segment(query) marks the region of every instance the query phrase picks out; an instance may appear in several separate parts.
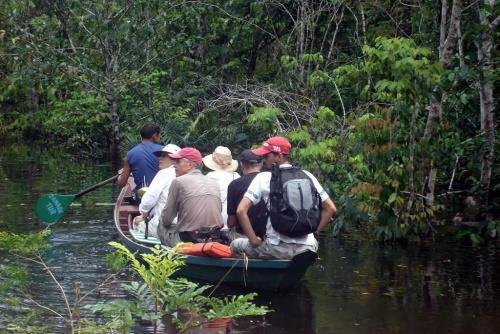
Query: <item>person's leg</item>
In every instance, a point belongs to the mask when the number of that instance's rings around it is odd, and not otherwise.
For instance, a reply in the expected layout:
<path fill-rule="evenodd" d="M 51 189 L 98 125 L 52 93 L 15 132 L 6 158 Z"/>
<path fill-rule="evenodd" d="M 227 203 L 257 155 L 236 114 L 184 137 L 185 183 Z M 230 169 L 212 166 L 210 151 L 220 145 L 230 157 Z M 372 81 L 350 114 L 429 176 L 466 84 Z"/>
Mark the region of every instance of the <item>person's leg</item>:
<path fill-rule="evenodd" d="M 234 227 L 230 229 L 228 235 L 229 233 L 229 238 L 231 242 L 239 238 L 247 238 L 245 234 L 240 233 L 236 232 L 236 230 Z"/>
<path fill-rule="evenodd" d="M 256 249 L 251 246 L 251 245 L 248 239 L 249 238 L 237 238 L 231 242 L 230 247 L 234 258 L 242 258 L 245 254 L 249 257 L 256 258 L 257 252 L 253 251 Z"/>
<path fill-rule="evenodd" d="M 174 226 L 164 227 L 163 225 L 159 224 L 157 228 L 157 234 L 159 239 L 161 240 L 162 244 L 172 247 L 174 247 L 177 243 L 181 242 L 181 240 L 179 236 L 179 234 L 176 230 L 175 225 Z"/>
<path fill-rule="evenodd" d="M 271 245 L 266 249 L 267 253 L 267 258 L 286 260 L 290 260 L 297 255 L 303 253 L 307 251 L 311 251 L 316 253 L 318 248 L 316 240 L 315 243 L 310 245 L 297 244 L 293 243 L 287 243 L 281 242 L 277 245 Z"/>
<path fill-rule="evenodd" d="M 179 243 L 182 242 L 177 231 L 173 231 L 169 233 L 168 232 L 166 243 L 167 246 L 174 247 Z"/>
<path fill-rule="evenodd" d="M 294 244 L 281 242 L 279 245 L 272 245 L 264 241 L 260 246 L 255 248 L 251 246 L 250 241 L 246 238 L 241 238 L 233 241 L 230 246 L 234 257 L 241 258 L 245 253 L 248 258 L 269 259 L 274 259 L 289 260 L 297 255 L 307 251 L 317 252 L 318 246 L 316 241 L 311 245 Z"/>
<path fill-rule="evenodd" d="M 230 246 L 234 257 L 241 258 L 245 255 L 249 258 L 262 259 L 275 259 L 277 258 L 274 253 L 273 249 L 273 245 L 268 244 L 265 240 L 259 247 L 253 248 L 248 239 L 249 238 L 240 238 L 233 241 Z"/>

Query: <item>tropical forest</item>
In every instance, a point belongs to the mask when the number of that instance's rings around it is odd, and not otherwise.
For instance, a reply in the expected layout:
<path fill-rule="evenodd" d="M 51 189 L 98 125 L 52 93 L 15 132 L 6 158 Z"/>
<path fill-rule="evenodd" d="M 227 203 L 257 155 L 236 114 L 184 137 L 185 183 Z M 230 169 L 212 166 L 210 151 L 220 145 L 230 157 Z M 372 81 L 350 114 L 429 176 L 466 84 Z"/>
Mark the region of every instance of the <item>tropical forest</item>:
<path fill-rule="evenodd" d="M 500 264 L 500 136 L 497 129 L 500 4 L 492 0 L 1 0 L 0 5 L 0 181 L 0 297 L 0 333 L 34 332 L 108 333 L 193 332 L 214 319 L 229 319 L 237 333 L 419 333 L 423 332 L 490 333 L 499 332 Z M 175 275 L 185 259 L 174 252 L 161 252 L 159 246 L 141 259 L 114 239 L 113 204 L 121 191 L 111 182 L 70 205 L 59 223 L 47 226 L 34 215 L 36 198 L 48 193 L 72 194 L 117 174 L 128 151 L 141 141 L 139 132 L 146 123 L 160 126 L 162 143 L 196 148 L 206 156 L 218 146 L 229 147 L 235 160 L 244 149 L 259 147 L 270 136 L 284 136 L 292 143 L 291 162 L 315 175 L 338 209 L 331 223 L 317 235 L 320 255 L 305 275 L 306 282 L 292 292 L 274 295 L 246 289 L 233 291 L 219 282 L 201 286 Z M 177 312 L 172 325 L 167 327 L 164 318 Z"/>

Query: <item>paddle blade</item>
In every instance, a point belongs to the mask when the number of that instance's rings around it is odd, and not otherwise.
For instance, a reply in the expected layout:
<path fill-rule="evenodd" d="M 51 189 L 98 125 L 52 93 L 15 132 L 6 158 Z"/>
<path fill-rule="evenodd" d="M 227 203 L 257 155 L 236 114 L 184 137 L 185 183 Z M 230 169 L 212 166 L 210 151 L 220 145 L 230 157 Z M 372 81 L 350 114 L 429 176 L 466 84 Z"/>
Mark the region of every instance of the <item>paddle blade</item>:
<path fill-rule="evenodd" d="M 39 218 L 46 224 L 50 225 L 55 223 L 61 219 L 64 214 L 67 207 L 72 203 L 75 198 L 75 195 L 65 195 L 49 194 L 39 198 L 36 204 L 36 213 Z"/>

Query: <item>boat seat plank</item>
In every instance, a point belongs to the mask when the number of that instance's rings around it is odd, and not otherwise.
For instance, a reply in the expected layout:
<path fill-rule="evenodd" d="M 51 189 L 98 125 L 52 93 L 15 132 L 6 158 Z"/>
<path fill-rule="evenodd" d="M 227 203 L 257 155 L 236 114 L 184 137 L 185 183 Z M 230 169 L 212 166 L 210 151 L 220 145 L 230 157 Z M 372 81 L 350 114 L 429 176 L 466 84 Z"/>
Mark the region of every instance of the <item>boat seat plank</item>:
<path fill-rule="evenodd" d="M 121 205 L 120 208 L 120 214 L 125 215 L 130 213 L 133 214 L 138 214 L 139 212 L 139 210 L 137 206 L 135 205 Z"/>
<path fill-rule="evenodd" d="M 133 229 L 129 229 L 129 232 L 136 241 L 146 244 L 153 245 L 161 245 L 161 241 L 158 239 L 154 237 L 149 237 L 149 235 L 147 239 L 144 238 L 144 233 Z"/>

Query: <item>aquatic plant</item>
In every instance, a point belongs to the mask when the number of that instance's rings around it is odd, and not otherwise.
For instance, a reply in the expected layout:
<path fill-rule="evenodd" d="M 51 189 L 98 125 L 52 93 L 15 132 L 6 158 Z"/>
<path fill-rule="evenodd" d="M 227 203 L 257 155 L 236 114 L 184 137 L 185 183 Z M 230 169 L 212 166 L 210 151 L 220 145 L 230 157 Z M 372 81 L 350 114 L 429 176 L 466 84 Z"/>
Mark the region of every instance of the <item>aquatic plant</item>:
<path fill-rule="evenodd" d="M 172 277 L 184 264 L 182 255 L 178 254 L 175 249 L 167 251 L 156 245 L 151 254 L 140 254 L 141 260 L 121 244 L 114 242 L 110 243 L 117 251 L 106 256 L 111 271 L 101 283 L 86 293 L 82 293 L 78 282 L 75 282 L 74 296 L 70 296 L 62 286 L 54 273 L 55 268 L 51 268 L 44 259 L 42 251 L 49 247 L 47 240 L 51 230 L 46 229 L 37 233 L 22 235 L 0 231 L 0 251 L 8 254 L 0 265 L 0 293 L 12 311 L 10 315 L 2 315 L 1 319 L 7 332 L 41 333 L 52 332 L 55 326 L 61 327 L 61 323 L 50 324 L 43 315 L 51 314 L 62 321 L 62 325 L 71 333 L 128 333 L 137 319 L 151 321 L 156 332 L 160 320 L 169 320 L 182 332 L 189 328 L 220 318 L 230 318 L 253 315 L 263 315 L 270 311 L 266 306 L 257 306 L 252 303 L 255 293 L 221 299 L 203 295 L 205 291 L 211 287 L 207 285 L 201 286 L 185 279 Z M 40 266 L 58 288 L 64 306 L 63 310 L 35 299 L 30 292 L 30 283 L 33 264 Z M 87 297 L 101 287 L 119 283 L 116 277 L 128 271 L 137 279 L 120 285 L 133 300 L 117 299 L 103 303 L 85 304 Z M 100 315 L 101 319 L 84 318 L 79 311 L 83 308 Z M 75 300 L 72 307 L 70 301 Z"/>

